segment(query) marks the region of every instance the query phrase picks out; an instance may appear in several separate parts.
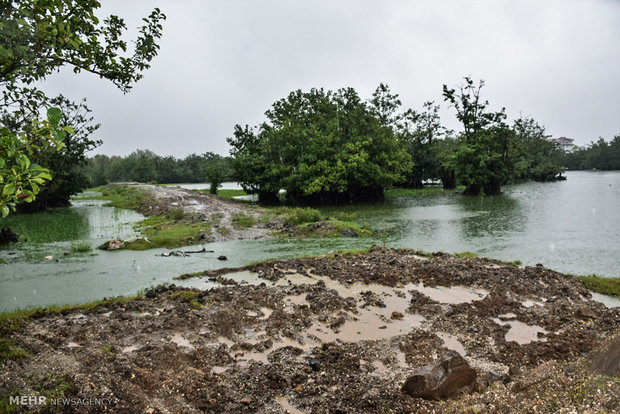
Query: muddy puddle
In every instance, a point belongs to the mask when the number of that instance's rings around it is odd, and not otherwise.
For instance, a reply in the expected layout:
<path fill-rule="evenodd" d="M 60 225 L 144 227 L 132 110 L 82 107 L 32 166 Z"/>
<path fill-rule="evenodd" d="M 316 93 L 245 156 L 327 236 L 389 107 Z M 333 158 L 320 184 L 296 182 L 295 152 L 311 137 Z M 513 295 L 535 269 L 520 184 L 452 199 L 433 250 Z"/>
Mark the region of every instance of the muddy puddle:
<path fill-rule="evenodd" d="M 315 347 L 325 343 L 353 343 L 361 341 L 388 340 L 397 336 L 407 334 L 415 329 L 430 330 L 430 324 L 424 316 L 408 311 L 414 294 L 420 293 L 426 296 L 432 301 L 446 306 L 467 303 L 484 299 L 490 293 L 483 289 L 460 286 L 438 287 L 425 286 L 421 283 L 401 284 L 395 287 L 377 284 L 351 283 L 343 284 L 336 280 L 315 274 L 313 268 L 301 274 L 294 269 L 278 269 L 285 275 L 276 281 L 271 281 L 261 278 L 258 273 L 244 270 L 223 275 L 223 280 L 231 280 L 241 285 L 257 285 L 265 284 L 269 286 L 288 287 L 319 284 L 334 292 L 347 303 L 355 303 L 354 307 L 336 309 L 321 311 L 319 317 L 303 330 L 296 333 L 296 339 L 284 337 L 272 338 L 263 331 L 255 332 L 250 330 L 240 339 L 235 342 L 244 344 L 240 347 L 229 339 L 221 337 L 212 346 L 217 347 L 224 343 L 236 364 L 242 367 L 253 361 L 269 364 L 268 356 L 276 350 L 287 347 L 293 347 L 301 350 L 300 358 L 306 357 Z M 311 307 L 307 292 L 284 295 L 280 311 L 292 315 L 302 307 Z M 466 349 L 456 336 L 445 332 L 435 333 L 443 342 L 445 348 L 456 351 L 463 355 L 467 354 Z M 246 311 L 246 315 L 260 321 L 267 321 L 276 309 L 262 306 L 259 310 Z M 214 280 L 194 279 L 189 282 L 190 287 L 203 289 L 214 284 Z M 404 353 L 396 348 L 393 355 L 400 367 L 407 367 Z M 379 360 L 369 361 L 378 375 L 386 371 L 385 365 Z M 211 371 L 215 373 L 227 371 L 228 366 L 215 366 Z M 182 346 L 188 347 L 188 343 L 181 343 L 178 337 L 172 340 Z M 203 328 L 200 333 L 207 333 Z"/>

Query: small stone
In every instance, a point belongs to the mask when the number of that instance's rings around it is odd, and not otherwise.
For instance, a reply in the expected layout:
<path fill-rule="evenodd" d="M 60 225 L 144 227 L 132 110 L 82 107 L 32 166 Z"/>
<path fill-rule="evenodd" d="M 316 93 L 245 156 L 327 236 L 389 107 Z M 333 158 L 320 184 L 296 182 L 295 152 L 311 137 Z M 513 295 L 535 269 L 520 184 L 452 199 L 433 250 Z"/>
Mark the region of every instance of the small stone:
<path fill-rule="evenodd" d="M 319 371 L 321 367 L 320 363 L 317 359 L 313 358 L 310 358 L 308 362 L 311 369 L 316 372 L 317 371 Z"/>
<path fill-rule="evenodd" d="M 396 320 L 402 320 L 404 316 L 403 313 L 397 311 L 393 311 L 391 315 L 391 319 Z"/>
<path fill-rule="evenodd" d="M 224 255 L 220 255 L 218 258 L 218 260 L 223 261 L 228 260 L 226 256 Z"/>

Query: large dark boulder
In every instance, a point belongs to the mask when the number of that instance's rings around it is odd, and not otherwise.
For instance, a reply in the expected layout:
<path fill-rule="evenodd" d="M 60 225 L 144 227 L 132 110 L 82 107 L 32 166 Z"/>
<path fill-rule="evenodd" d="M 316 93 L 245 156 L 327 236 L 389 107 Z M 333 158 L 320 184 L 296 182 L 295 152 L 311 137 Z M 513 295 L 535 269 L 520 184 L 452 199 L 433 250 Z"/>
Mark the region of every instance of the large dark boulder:
<path fill-rule="evenodd" d="M 594 373 L 620 378 L 620 334 L 608 342 L 605 347 L 592 355 L 592 359 L 590 368 Z"/>
<path fill-rule="evenodd" d="M 426 399 L 448 398 L 456 394 L 464 388 L 474 384 L 476 377 L 476 371 L 470 367 L 466 360 L 454 350 L 441 356 L 438 360 L 431 364 L 421 367 L 408 378 L 401 389 L 412 397 L 420 397 Z"/>

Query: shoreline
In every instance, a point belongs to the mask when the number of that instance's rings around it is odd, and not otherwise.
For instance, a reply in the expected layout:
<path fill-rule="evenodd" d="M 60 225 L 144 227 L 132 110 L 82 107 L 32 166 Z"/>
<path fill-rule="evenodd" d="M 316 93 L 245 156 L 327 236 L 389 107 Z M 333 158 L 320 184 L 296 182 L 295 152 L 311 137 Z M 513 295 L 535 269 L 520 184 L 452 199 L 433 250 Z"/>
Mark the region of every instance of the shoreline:
<path fill-rule="evenodd" d="M 538 266 L 522 268 L 487 259 L 457 257 L 439 253 L 427 258 L 409 250 L 391 250 L 376 246 L 364 253 L 336 253 L 327 256 L 262 262 L 250 266 L 259 278 L 249 282 L 249 274 L 219 274 L 220 287 L 204 290 L 159 286 L 134 299 L 103 302 L 88 309 L 75 308 L 40 314 L 19 322 L 2 317 L 3 335 L 16 357 L 4 360 L 0 389 L 27 394 L 84 398 L 109 398 L 112 410 L 128 412 L 200 411 L 215 412 L 281 412 L 286 403 L 305 413 L 338 406 L 343 412 L 428 411 L 454 412 L 492 407 L 503 412 L 568 409 L 617 409 L 615 397 L 620 389 L 620 379 L 591 372 L 589 360 L 619 332 L 620 308 L 608 308 L 588 298 L 588 292 L 577 279 Z M 400 389 L 416 370 L 457 349 L 476 373 L 476 380 L 453 397 L 439 400 L 412 397 Z M 514 329 L 525 329 L 523 338 L 512 337 Z"/>

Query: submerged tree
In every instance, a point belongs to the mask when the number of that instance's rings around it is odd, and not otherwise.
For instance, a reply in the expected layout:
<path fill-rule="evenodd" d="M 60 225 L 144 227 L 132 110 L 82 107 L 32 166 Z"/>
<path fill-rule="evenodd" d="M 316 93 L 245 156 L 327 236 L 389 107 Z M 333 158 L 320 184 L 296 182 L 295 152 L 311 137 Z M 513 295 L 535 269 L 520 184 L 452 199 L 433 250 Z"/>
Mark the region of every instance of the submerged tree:
<path fill-rule="evenodd" d="M 296 204 L 314 204 L 347 202 L 357 200 L 382 200 L 384 189 L 403 179 L 403 174 L 410 168 L 410 158 L 398 141 L 390 121 L 393 111 L 390 103 L 395 101 L 383 84 L 375 95 L 375 102 L 363 102 L 353 88 L 346 88 L 333 92 L 315 88 L 308 92 L 294 91 L 289 96 L 274 103 L 271 109 L 266 112 L 267 121 L 255 128 L 236 126 L 233 138 L 228 139 L 238 180 L 246 191 L 257 193 L 261 202 L 277 202 L 277 192 L 283 188 L 289 201 Z"/>
<path fill-rule="evenodd" d="M 0 2 L 0 85 L 2 92 L 0 107 L 4 112 L 21 112 L 23 123 L 11 126 L 2 124 L 0 128 L 0 195 L 0 209 L 3 217 L 21 201 L 33 201 L 41 189 L 40 184 L 52 178 L 49 171 L 31 161 L 31 157 L 41 151 L 60 151 L 66 147 L 64 133 L 56 127 L 61 117 L 57 111 L 48 112 L 48 121 L 38 121 L 42 109 L 51 107 L 50 100 L 39 90 L 29 85 L 36 81 L 41 81 L 64 66 L 72 67 L 75 73 L 82 71 L 90 72 L 110 81 L 124 92 L 129 91 L 133 83 L 142 77 L 141 72 L 149 67 L 159 48 L 156 42 L 161 36 L 161 22 L 165 17 L 158 8 L 153 11 L 140 29 L 133 53 L 127 54 L 127 43 L 122 37 L 126 29 L 123 19 L 113 15 L 100 22 L 93 12 L 101 6 L 97 0 L 72 0 L 50 1 L 20 0 Z"/>
<path fill-rule="evenodd" d="M 509 177 L 508 151 L 515 134 L 505 123 L 506 116 L 504 108 L 498 112 L 487 112 L 488 101 L 481 99 L 481 90 L 485 83 L 482 79 L 476 85 L 470 77 L 465 77 L 465 83 L 460 86 L 458 91 L 443 85 L 443 92 L 444 100 L 449 102 L 456 110 L 458 119 L 462 124 L 464 129 L 454 156 L 454 163 L 457 179 L 466 186 L 465 195 L 478 195 L 483 189 L 486 195 L 500 194 L 501 186 L 507 182 Z"/>

